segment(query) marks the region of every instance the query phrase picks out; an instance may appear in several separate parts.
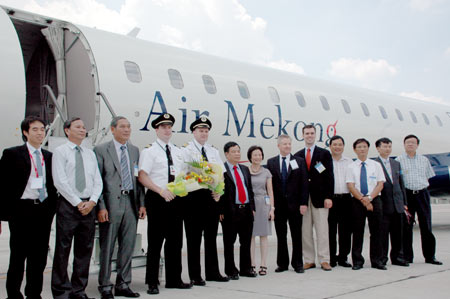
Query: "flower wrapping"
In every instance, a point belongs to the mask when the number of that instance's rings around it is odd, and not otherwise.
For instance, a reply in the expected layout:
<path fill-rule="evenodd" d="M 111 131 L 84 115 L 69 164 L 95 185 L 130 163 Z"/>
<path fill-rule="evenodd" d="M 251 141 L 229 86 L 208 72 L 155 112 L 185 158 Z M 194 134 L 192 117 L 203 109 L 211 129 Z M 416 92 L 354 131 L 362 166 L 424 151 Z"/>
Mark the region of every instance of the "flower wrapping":
<path fill-rule="evenodd" d="M 223 171 L 221 165 L 202 160 L 198 161 L 186 162 L 189 170 L 186 172 L 180 172 L 172 183 L 167 184 L 168 190 L 178 196 L 182 197 L 186 196 L 190 192 L 202 189 L 208 189 L 217 193 L 222 196 L 224 192 L 224 182 Z"/>

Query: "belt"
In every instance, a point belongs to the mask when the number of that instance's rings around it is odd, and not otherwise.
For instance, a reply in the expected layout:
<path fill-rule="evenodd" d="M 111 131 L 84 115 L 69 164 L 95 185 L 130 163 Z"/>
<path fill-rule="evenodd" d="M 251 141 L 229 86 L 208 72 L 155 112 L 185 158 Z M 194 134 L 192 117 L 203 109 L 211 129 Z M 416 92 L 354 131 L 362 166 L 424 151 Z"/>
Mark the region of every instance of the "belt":
<path fill-rule="evenodd" d="M 240 210 L 241 209 L 245 208 L 249 205 L 245 204 L 237 204 L 237 206 Z"/>
<path fill-rule="evenodd" d="M 121 194 L 124 195 L 129 195 L 134 191 L 132 190 L 121 190 Z"/>
<path fill-rule="evenodd" d="M 31 203 L 35 205 L 38 205 L 44 203 L 42 202 L 38 199 L 20 199 L 24 201 L 24 203 Z"/>
<path fill-rule="evenodd" d="M 406 191 L 411 193 L 414 194 L 418 194 L 424 191 L 425 190 L 427 189 L 425 187 L 424 189 L 418 190 L 414 190 L 406 189 Z"/>
<path fill-rule="evenodd" d="M 347 193 L 343 193 L 345 194 L 334 194 L 333 198 L 342 198 L 347 197 L 351 194 Z"/>

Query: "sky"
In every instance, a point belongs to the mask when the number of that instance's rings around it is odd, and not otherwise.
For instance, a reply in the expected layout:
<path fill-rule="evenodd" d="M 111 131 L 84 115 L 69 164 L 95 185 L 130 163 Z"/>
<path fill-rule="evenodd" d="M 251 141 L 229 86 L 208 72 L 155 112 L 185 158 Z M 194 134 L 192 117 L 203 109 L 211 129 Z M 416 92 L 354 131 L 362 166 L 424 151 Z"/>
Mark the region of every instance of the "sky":
<path fill-rule="evenodd" d="M 0 0 L 0 4 L 30 11 L 84 25 L 122 34 L 126 34 L 136 27 L 141 28 L 138 38 L 224 57 L 298 73 L 308 76 L 399 95 L 412 97 L 428 101 L 450 103 L 450 0 L 267 0 Z"/>

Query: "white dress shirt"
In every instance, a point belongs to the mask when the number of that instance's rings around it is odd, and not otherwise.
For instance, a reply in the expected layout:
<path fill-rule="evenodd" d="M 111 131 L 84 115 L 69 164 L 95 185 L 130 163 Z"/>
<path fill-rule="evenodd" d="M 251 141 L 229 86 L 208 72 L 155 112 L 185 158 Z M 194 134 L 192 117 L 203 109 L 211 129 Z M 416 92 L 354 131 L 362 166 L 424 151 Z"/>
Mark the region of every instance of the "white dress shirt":
<path fill-rule="evenodd" d="M 287 172 L 289 170 L 290 158 L 291 154 L 289 154 L 284 158 L 286 158 L 285 160 Z M 282 172 L 282 166 L 283 160 L 281 154 L 279 155 L 280 171 L 280 175 Z"/>
<path fill-rule="evenodd" d="M 367 176 L 368 194 L 371 194 L 378 182 L 386 182 L 382 167 L 380 163 L 370 159 L 366 159 L 365 161 L 366 172 Z M 362 161 L 358 159 L 350 164 L 349 164 L 346 175 L 346 183 L 354 183 L 357 190 L 361 192 L 360 183 L 360 177 Z"/>
<path fill-rule="evenodd" d="M 223 172 L 227 172 L 226 171 L 224 164 L 221 158 L 218 150 L 212 146 L 206 143 L 203 146 L 194 139 L 189 142 L 186 146 L 182 147 L 181 150 L 183 154 L 183 158 L 184 162 L 200 161 L 202 157 L 201 149 L 204 148 L 207 157 L 209 162 L 214 163 L 221 165 Z"/>
<path fill-rule="evenodd" d="M 390 158 L 388 156 L 388 159 L 384 159 L 383 157 L 379 156 L 379 157 L 383 164 L 386 169 L 390 179 L 392 182 L 392 171 L 390 162 Z"/>
<path fill-rule="evenodd" d="M 353 161 L 349 158 L 342 155 L 340 160 L 335 160 L 333 157 L 333 163 L 334 181 L 335 185 L 334 190 L 334 194 L 348 194 L 349 192 L 346 181 L 346 173 L 349 166 Z"/>
<path fill-rule="evenodd" d="M 235 204 L 242 204 L 242 203 L 239 199 L 238 186 L 237 188 L 236 178 L 234 172 L 234 165 L 233 165 L 228 161 L 226 162 L 231 172 L 235 186 Z M 249 199 L 248 194 L 247 187 L 245 183 L 245 178 L 239 164 L 237 164 L 236 170 L 237 170 L 241 180 L 242 184 L 244 188 L 246 197 L 246 202 L 245 200 L 244 204 L 248 204 L 249 203 Z"/>
<path fill-rule="evenodd" d="M 28 149 L 29 154 L 33 156 L 33 161 L 30 156 L 30 162 L 31 166 L 30 175 L 28 181 L 21 199 L 39 199 L 39 189 L 32 189 L 31 187 L 32 179 L 37 177 L 37 157 L 35 151 L 38 150 L 39 152 L 39 157 L 41 161 L 42 171 L 43 183 L 43 187 L 45 190 L 45 198 L 49 197 L 47 191 L 45 184 L 46 184 L 46 174 L 45 161 L 40 147 L 37 149 L 35 148 L 27 142 L 26 145 Z"/>
<path fill-rule="evenodd" d="M 113 138 L 113 140 L 116 151 L 118 157 L 119 165 L 121 162 L 121 157 L 122 153 L 121 146 L 126 146 L 125 152 L 126 156 L 127 162 L 128 167 L 130 167 L 130 160 L 128 150 L 128 143 L 122 144 L 117 141 Z M 132 169 L 129 168 L 130 174 L 131 175 L 133 175 Z"/>
<path fill-rule="evenodd" d="M 154 184 L 161 188 L 166 189 L 168 182 L 169 177 L 169 173 L 168 162 L 166 152 L 166 145 L 163 141 L 158 138 L 149 148 L 145 148 L 141 153 L 139 161 L 139 170 L 143 170 L 147 174 Z M 183 158 L 183 154 L 181 150 L 170 142 L 168 144 L 170 150 L 174 168 L 175 172 L 174 176 L 176 176 L 185 169 Z"/>
<path fill-rule="evenodd" d="M 69 141 L 68 142 L 56 148 L 53 154 L 52 165 L 52 174 L 55 187 L 60 194 L 74 206 L 76 206 L 81 202 L 81 198 L 89 198 L 90 201 L 97 203 L 98 199 L 102 192 L 103 184 L 101 176 L 99 171 L 98 164 L 95 154 L 93 151 L 83 146 L 80 146 L 84 169 L 86 186 L 82 193 L 76 189 L 75 176 L 76 163 L 75 162 L 76 144 Z"/>

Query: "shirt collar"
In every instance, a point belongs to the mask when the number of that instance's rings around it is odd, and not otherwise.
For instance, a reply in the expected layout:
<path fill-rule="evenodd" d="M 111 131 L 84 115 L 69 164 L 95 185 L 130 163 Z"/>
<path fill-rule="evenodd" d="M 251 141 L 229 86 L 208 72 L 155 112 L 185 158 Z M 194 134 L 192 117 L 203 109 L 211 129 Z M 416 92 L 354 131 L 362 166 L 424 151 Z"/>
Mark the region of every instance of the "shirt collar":
<path fill-rule="evenodd" d="M 67 141 L 68 146 L 72 149 L 77 148 L 75 147 L 79 146 L 74 143 L 68 140 L 68 143 Z M 83 151 L 83 147 L 80 145 L 79 147 L 81 151 Z"/>
<path fill-rule="evenodd" d="M 363 162 L 367 165 L 369 160 L 368 158 L 364 161 L 359 160 L 361 159 L 356 159 L 356 160 L 360 166 Z"/>
<path fill-rule="evenodd" d="M 233 170 L 234 169 L 234 165 L 232 164 L 227 160 L 226 162 L 230 169 Z M 237 165 L 236 163 L 237 168 L 241 168 L 239 166 L 239 162 Z"/>
<path fill-rule="evenodd" d="M 205 145 L 201 145 L 194 137 L 193 141 L 194 145 L 200 150 L 201 150 L 201 148 L 206 146 L 206 142 Z"/>
<path fill-rule="evenodd" d="M 127 146 L 127 142 L 124 144 L 119 143 L 118 141 L 113 138 L 113 140 L 114 144 L 117 149 L 120 149 L 121 146 L 125 145 L 126 148 Z"/>
<path fill-rule="evenodd" d="M 339 160 L 335 160 L 333 157 L 333 161 L 339 162 L 346 161 L 350 160 L 351 159 L 347 157 L 342 155 L 340 159 Z"/>
<path fill-rule="evenodd" d="M 379 155 L 380 160 L 385 163 L 388 163 L 390 159 L 389 158 L 389 157 L 386 159 L 380 156 Z"/>
<path fill-rule="evenodd" d="M 167 144 L 168 146 L 169 144 L 169 148 L 171 145 L 169 140 L 169 143 L 165 143 L 165 142 L 158 138 L 157 138 L 156 142 L 157 142 L 159 143 L 161 147 L 165 148 Z"/>
<path fill-rule="evenodd" d="M 34 153 L 37 149 L 41 154 L 41 147 L 37 148 L 39 149 L 34 148 L 31 144 L 28 143 L 30 142 L 26 142 L 27 147 L 30 153 L 33 154 L 34 154 Z"/>
<path fill-rule="evenodd" d="M 315 146 L 315 144 L 314 144 L 310 147 L 308 148 L 312 151 L 310 152 L 314 152 Z M 305 147 L 305 154 L 307 151 L 308 147 Z"/>

